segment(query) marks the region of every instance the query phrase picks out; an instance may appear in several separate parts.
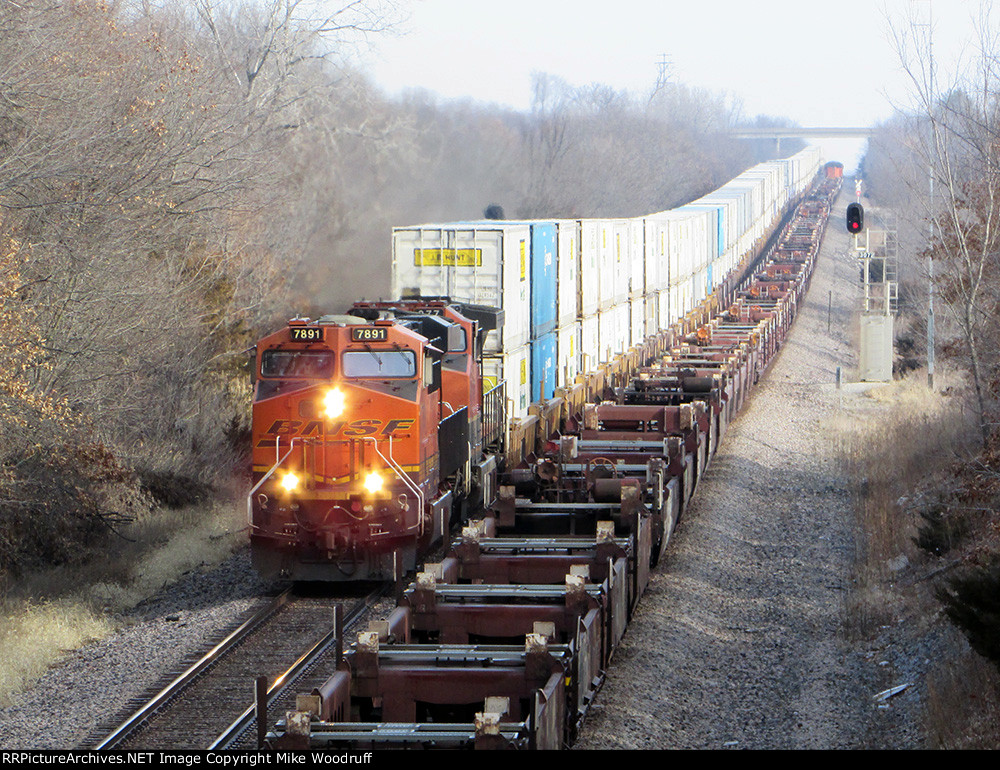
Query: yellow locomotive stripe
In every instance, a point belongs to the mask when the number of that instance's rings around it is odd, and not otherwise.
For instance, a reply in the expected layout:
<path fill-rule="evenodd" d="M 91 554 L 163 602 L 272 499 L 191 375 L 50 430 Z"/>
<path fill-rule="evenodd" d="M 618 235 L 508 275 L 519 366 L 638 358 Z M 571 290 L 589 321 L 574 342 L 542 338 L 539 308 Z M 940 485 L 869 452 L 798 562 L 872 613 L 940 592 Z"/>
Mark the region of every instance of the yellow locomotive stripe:
<path fill-rule="evenodd" d="M 264 473 L 268 472 L 274 465 L 252 465 L 252 472 Z M 421 471 L 421 465 L 401 465 L 400 467 L 404 472 L 411 473 Z M 313 474 L 315 480 L 323 480 L 322 476 L 318 474 Z M 341 477 L 345 480 L 349 478 L 349 475 Z M 340 482 L 334 481 L 335 484 Z"/>

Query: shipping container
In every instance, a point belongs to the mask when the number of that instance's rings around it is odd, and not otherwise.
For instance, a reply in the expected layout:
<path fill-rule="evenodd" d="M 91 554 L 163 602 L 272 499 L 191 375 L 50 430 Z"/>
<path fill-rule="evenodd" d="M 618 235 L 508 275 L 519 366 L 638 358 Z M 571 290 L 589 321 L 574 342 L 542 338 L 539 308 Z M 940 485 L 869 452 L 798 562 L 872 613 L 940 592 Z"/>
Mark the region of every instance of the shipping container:
<path fill-rule="evenodd" d="M 529 343 L 531 330 L 530 251 L 530 229 L 529 225 L 498 222 L 394 227 L 392 245 L 392 291 L 394 299 L 409 296 L 447 296 L 454 300 L 504 308 L 504 326 L 486 335 L 485 350 L 491 353 L 516 350 Z"/>
<path fill-rule="evenodd" d="M 531 399 L 533 403 L 552 398 L 557 382 L 557 335 L 555 331 L 531 341 L 531 378 L 532 384 Z"/>
<path fill-rule="evenodd" d="M 647 294 L 661 290 L 667 286 L 668 271 L 667 260 L 667 225 L 664 219 L 653 216 L 643 217 L 644 231 L 644 254 L 645 290 Z"/>
<path fill-rule="evenodd" d="M 579 269 L 580 291 L 580 318 L 587 318 L 596 314 L 600 307 L 600 294 L 602 277 L 601 272 L 601 229 L 598 220 L 581 220 L 580 224 L 581 246 Z"/>
<path fill-rule="evenodd" d="M 559 386 L 565 386 L 573 384 L 577 375 L 582 372 L 581 321 L 574 321 L 557 329 L 557 376 L 556 381 Z"/>
<path fill-rule="evenodd" d="M 634 298 L 640 297 L 646 292 L 645 269 L 645 242 L 644 221 L 642 217 L 628 219 L 629 241 L 628 259 L 630 283 L 628 291 L 628 298 Z"/>
<path fill-rule="evenodd" d="M 580 321 L 581 328 L 581 356 L 580 365 L 583 372 L 592 372 L 607 359 L 602 358 L 600 343 L 599 315 L 595 314 Z"/>
<path fill-rule="evenodd" d="M 676 314 L 671 302 L 671 293 L 670 289 L 663 289 L 658 293 L 657 298 L 659 324 L 661 328 L 669 328 L 677 319 L 680 315 Z"/>
<path fill-rule="evenodd" d="M 558 270 L 557 291 L 558 295 L 557 308 L 557 326 L 561 328 L 577 320 L 580 315 L 580 284 L 579 277 L 581 230 L 580 222 L 576 220 L 559 220 L 557 224 L 557 240 Z"/>
<path fill-rule="evenodd" d="M 393 229 L 393 296 L 448 296 L 455 300 L 504 308 L 503 327 L 488 334 L 485 345 L 491 376 L 506 378 L 513 416 L 525 416 L 528 403 L 573 380 L 578 372 L 591 370 L 643 340 L 646 335 L 677 322 L 703 301 L 762 241 L 790 200 L 806 187 L 821 167 L 819 148 L 809 147 L 792 157 L 758 164 L 713 192 L 683 207 L 632 219 L 599 219 L 522 222 L 496 221 L 417 226 Z"/>
<path fill-rule="evenodd" d="M 531 399 L 532 403 L 552 398 L 552 394 L 558 384 L 558 362 L 556 351 L 558 336 L 553 331 L 543 336 L 531 341 Z"/>
<path fill-rule="evenodd" d="M 667 291 L 669 295 L 670 325 L 681 319 L 694 309 L 696 304 L 693 289 L 695 277 L 692 275 L 687 281 L 672 285 Z"/>
<path fill-rule="evenodd" d="M 557 227 L 555 223 L 547 222 L 534 222 L 530 224 L 531 242 L 531 337 L 536 339 L 548 334 L 556 329 L 557 321 Z"/>
<path fill-rule="evenodd" d="M 483 384 L 484 392 L 496 386 L 501 381 L 506 381 L 506 395 L 509 417 L 522 418 L 528 416 L 528 407 L 531 402 L 531 352 L 530 345 L 525 345 L 510 352 L 486 355 L 483 359 Z"/>
<path fill-rule="evenodd" d="M 598 262 L 599 278 L 598 283 L 599 307 L 602 311 L 626 301 L 628 297 L 631 272 L 630 257 L 631 238 L 629 220 L 621 219 L 601 219 L 596 221 L 598 231 Z"/>
<path fill-rule="evenodd" d="M 629 313 L 630 317 L 629 328 L 629 345 L 634 346 L 642 343 L 648 333 L 646 326 L 646 305 L 644 297 L 638 297 L 629 300 Z"/>
<path fill-rule="evenodd" d="M 599 359 L 602 364 L 611 360 L 616 356 L 627 351 L 630 346 L 630 304 L 626 302 L 610 308 L 599 313 Z"/>
<path fill-rule="evenodd" d="M 660 312 L 660 291 L 645 294 L 644 301 L 645 327 L 647 336 L 656 334 L 664 328 L 659 322 Z"/>
<path fill-rule="evenodd" d="M 647 218 L 660 221 L 666 230 L 667 260 L 667 287 L 675 287 L 682 284 L 690 284 L 696 272 L 700 271 L 708 263 L 710 243 L 709 212 L 682 208 L 658 213 Z"/>

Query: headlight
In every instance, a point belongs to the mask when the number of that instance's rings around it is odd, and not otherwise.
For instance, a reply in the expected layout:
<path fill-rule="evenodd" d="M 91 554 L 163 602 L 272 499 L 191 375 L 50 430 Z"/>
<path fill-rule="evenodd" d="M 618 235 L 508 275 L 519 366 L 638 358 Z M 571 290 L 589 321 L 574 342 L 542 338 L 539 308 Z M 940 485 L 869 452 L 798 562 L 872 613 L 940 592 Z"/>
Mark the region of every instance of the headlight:
<path fill-rule="evenodd" d="M 345 398 L 343 392 L 336 388 L 327 392 L 324 398 L 324 403 L 326 416 L 330 418 L 334 418 L 338 417 L 343 413 L 345 405 Z"/>
<path fill-rule="evenodd" d="M 365 479 L 364 485 L 367 491 L 373 494 L 381 490 L 383 485 L 383 480 L 380 474 L 376 472 L 370 472 Z"/>
<path fill-rule="evenodd" d="M 288 492 L 294 491 L 299 486 L 299 478 L 294 472 L 289 472 L 282 477 L 280 484 L 283 489 Z"/>

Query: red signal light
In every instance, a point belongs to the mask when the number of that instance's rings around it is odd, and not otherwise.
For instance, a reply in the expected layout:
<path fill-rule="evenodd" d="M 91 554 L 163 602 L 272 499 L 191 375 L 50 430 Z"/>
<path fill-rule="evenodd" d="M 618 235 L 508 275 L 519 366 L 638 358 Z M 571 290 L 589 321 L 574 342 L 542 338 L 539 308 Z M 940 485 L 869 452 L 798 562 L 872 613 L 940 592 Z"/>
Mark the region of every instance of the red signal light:
<path fill-rule="evenodd" d="M 847 206 L 846 219 L 847 228 L 850 233 L 858 233 L 862 228 L 864 215 L 862 206 L 858 203 L 852 203 Z"/>

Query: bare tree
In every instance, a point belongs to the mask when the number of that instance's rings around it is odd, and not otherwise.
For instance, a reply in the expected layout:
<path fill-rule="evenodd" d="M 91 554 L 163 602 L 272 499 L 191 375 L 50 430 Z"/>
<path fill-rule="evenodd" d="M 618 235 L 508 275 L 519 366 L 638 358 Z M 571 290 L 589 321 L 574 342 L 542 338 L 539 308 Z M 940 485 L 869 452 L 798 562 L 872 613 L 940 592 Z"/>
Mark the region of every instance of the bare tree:
<path fill-rule="evenodd" d="M 96 2 L 5 5 L 0 23 L 0 205 L 6 225 L 30 248 L 25 274 L 49 364 L 34 371 L 39 392 L 62 395 L 91 420 L 99 437 L 134 462 L 167 446 L 163 462 L 203 467 L 199 460 L 221 436 L 220 428 L 245 407 L 247 382 L 242 351 L 253 341 L 257 319 L 275 306 L 287 307 L 281 278 L 291 274 L 302 250 L 285 225 L 301 207 L 296 179 L 301 133 L 325 131 L 314 123 L 337 75 L 323 63 L 335 35 L 379 30 L 377 3 L 352 3 L 319 18 L 305 15 L 320 4 L 274 2 L 234 6 L 169 2 L 109 6 Z"/>
<path fill-rule="evenodd" d="M 911 21 L 907 26 L 891 27 L 895 47 L 908 74 L 918 106 L 918 116 L 910 122 L 906 145 L 933 180 L 934 200 L 924 197 L 934 236 L 926 251 L 934 259 L 937 286 L 959 337 L 961 356 L 968 367 L 983 443 L 988 441 L 993 431 L 997 386 L 1000 382 L 1000 358 L 997 354 L 1000 341 L 996 322 L 1000 285 L 996 280 L 1000 242 L 1000 76 L 997 66 L 999 48 L 988 6 L 983 6 L 977 25 L 978 35 L 967 74 L 940 92 L 935 88 L 933 66 L 928 45 L 920 46 L 930 33 Z"/>

